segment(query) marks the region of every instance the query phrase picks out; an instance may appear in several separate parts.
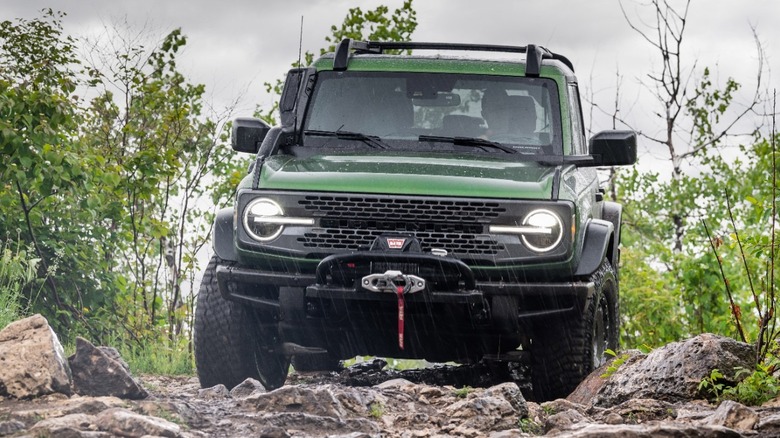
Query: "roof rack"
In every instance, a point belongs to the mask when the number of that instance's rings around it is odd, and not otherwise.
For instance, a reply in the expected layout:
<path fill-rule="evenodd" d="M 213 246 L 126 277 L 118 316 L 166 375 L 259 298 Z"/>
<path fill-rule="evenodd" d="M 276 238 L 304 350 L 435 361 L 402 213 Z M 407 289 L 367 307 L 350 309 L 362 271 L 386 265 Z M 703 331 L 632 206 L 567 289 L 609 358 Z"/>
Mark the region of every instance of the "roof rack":
<path fill-rule="evenodd" d="M 526 76 L 539 77 L 542 59 L 552 59 L 561 61 L 574 72 L 573 66 L 569 59 L 561 55 L 552 52 L 543 47 L 531 44 L 526 46 L 485 45 L 475 44 L 445 43 L 415 42 L 395 42 L 359 41 L 346 38 L 341 41 L 335 50 L 333 70 L 342 71 L 347 69 L 350 49 L 358 53 L 371 53 L 380 54 L 387 50 L 443 50 L 466 51 L 498 52 L 513 53 L 526 53 Z"/>

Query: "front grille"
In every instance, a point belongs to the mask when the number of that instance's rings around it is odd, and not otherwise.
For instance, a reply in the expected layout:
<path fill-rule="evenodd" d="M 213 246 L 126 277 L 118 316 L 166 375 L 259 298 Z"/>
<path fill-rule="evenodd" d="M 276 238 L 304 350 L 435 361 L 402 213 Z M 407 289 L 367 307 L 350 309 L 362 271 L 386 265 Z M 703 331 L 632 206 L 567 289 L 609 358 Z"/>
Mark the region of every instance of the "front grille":
<path fill-rule="evenodd" d="M 305 248 L 354 251 L 368 248 L 380 234 L 411 233 L 417 237 L 424 253 L 436 248 L 446 249 L 450 253 L 465 255 L 490 256 L 505 250 L 504 245 L 496 241 L 491 235 L 483 234 L 485 225 L 507 211 L 499 202 L 467 200 L 446 200 L 419 198 L 385 198 L 364 196 L 306 196 L 297 202 L 311 215 L 320 218 L 319 228 L 313 229 L 297 239 Z"/>
<path fill-rule="evenodd" d="M 364 196 L 306 196 L 297 203 L 315 217 L 372 219 L 372 220 L 429 221 L 463 223 L 468 222 L 487 223 L 505 213 L 506 209 L 496 202 L 469 200 L 449 200 L 418 198 L 384 198 Z"/>

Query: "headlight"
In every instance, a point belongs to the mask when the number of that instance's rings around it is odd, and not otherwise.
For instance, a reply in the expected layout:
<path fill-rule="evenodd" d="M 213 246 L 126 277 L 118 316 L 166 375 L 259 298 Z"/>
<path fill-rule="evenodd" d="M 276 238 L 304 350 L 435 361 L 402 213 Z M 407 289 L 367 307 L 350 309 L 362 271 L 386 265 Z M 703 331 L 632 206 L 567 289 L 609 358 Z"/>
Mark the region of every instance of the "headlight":
<path fill-rule="evenodd" d="M 527 229 L 521 236 L 523 243 L 529 248 L 538 252 L 546 252 L 556 247 L 560 242 L 563 236 L 563 228 L 561 219 L 558 215 L 548 210 L 540 209 L 532 212 L 525 217 L 523 224 Z"/>
<path fill-rule="evenodd" d="M 525 216 L 521 226 L 505 226 L 495 225 L 489 227 L 489 232 L 497 234 L 515 234 L 520 235 L 523 242 L 528 248 L 536 252 L 546 252 L 555 248 L 561 241 L 563 237 L 563 227 L 562 222 L 558 214 L 546 209 L 537 209 Z"/>
<path fill-rule="evenodd" d="M 285 217 L 282 209 L 277 203 L 272 200 L 264 198 L 260 198 L 249 203 L 245 210 L 243 222 L 246 232 L 254 239 L 263 242 L 272 240 L 278 237 L 282 232 L 285 225 L 314 225 L 314 220 L 310 218 L 303 218 Z"/>

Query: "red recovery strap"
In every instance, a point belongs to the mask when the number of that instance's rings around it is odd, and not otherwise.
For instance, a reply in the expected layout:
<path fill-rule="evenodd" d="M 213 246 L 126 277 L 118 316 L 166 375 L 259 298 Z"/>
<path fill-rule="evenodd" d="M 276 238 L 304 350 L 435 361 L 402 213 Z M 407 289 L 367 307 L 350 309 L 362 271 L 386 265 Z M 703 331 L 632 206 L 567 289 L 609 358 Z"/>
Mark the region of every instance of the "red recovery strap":
<path fill-rule="evenodd" d="M 396 292 L 398 299 L 398 341 L 399 347 L 402 351 L 404 348 L 404 311 L 405 303 L 404 298 L 405 286 L 397 286 Z"/>

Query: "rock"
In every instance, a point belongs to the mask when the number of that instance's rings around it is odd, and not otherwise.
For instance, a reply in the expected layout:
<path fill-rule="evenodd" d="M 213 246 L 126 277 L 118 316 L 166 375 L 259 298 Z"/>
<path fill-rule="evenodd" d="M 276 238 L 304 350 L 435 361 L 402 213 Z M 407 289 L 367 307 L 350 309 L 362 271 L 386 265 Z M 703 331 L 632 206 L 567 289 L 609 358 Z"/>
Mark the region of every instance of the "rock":
<path fill-rule="evenodd" d="M 351 433 L 348 431 L 353 431 L 353 433 L 366 433 L 375 436 L 380 432 L 380 428 L 372 421 L 365 418 L 352 418 L 342 419 L 326 416 L 312 415 L 301 412 L 283 412 L 267 414 L 259 417 L 255 420 L 266 426 L 272 426 L 288 430 L 293 430 L 297 432 L 294 436 L 325 436 L 330 437 L 335 436 L 337 432 Z"/>
<path fill-rule="evenodd" d="M 723 426 L 743 432 L 748 432 L 753 430 L 759 422 L 759 415 L 753 410 L 739 403 L 730 400 L 726 400 L 721 403 L 713 414 L 703 420 L 704 424 Z"/>
<path fill-rule="evenodd" d="M 83 414 L 70 414 L 65 416 L 41 420 L 28 430 L 35 436 L 73 437 L 82 437 L 82 431 L 97 431 L 97 427 L 94 426 L 95 418 L 94 416 Z"/>
<path fill-rule="evenodd" d="M 120 364 L 129 374 L 130 370 L 129 366 L 123 359 L 117 349 L 113 347 L 103 346 L 96 347 L 101 350 L 106 356 Z"/>
<path fill-rule="evenodd" d="M 111 352 L 96 347 L 88 341 L 80 337 L 76 337 L 76 353 L 68 359 L 73 375 L 73 384 L 75 392 L 81 395 L 96 396 L 114 396 L 127 399 L 142 399 L 148 397 L 148 393 L 130 374 L 124 361 L 116 359 Z"/>
<path fill-rule="evenodd" d="M 415 384 L 406 379 L 400 378 L 390 379 L 374 386 L 381 389 L 393 389 L 404 390 L 415 386 Z"/>
<path fill-rule="evenodd" d="M 528 416 L 528 409 L 526 401 L 521 392 L 519 387 L 514 383 L 511 382 L 507 383 L 496 385 L 489 388 L 484 392 L 484 396 L 493 397 L 498 397 L 502 398 L 508 402 L 514 410 L 516 415 L 522 418 Z"/>
<path fill-rule="evenodd" d="M 744 345 L 708 334 L 657 350 L 647 355 L 633 355 L 607 379 L 593 379 L 567 398 L 540 404 L 525 401 L 520 387 L 514 383 L 491 384 L 484 387 L 443 386 L 430 381 L 454 381 L 446 376 L 433 377 L 451 370 L 464 377 L 468 374 L 457 367 L 428 369 L 427 385 L 400 378 L 413 375 L 381 370 L 382 361 L 367 362 L 364 372 L 377 374 L 369 380 L 363 379 L 355 368 L 354 386 L 346 386 L 337 374 L 303 376 L 299 385 L 289 385 L 268 393 L 258 381 L 249 378 L 229 391 L 221 385 L 201 390 L 196 377 L 144 376 L 155 389 L 153 398 L 138 400 L 52 393 L 37 396 L 34 400 L 0 399 L 0 436 L 33 437 L 53 436 L 69 438 L 156 437 L 206 438 L 212 436 L 315 437 L 361 438 L 365 437 L 414 438 L 447 436 L 509 438 L 536 435 L 587 437 L 707 437 L 780 436 L 780 415 L 775 401 L 755 410 L 730 401 L 716 406 L 697 398 L 698 373 L 708 374 L 713 367 L 725 371 L 744 360 Z M 92 346 L 87 341 L 79 340 L 77 354 L 71 358 L 74 376 L 79 375 L 78 389 L 97 381 L 78 364 L 82 361 L 93 367 L 95 375 L 111 375 L 115 372 L 127 373 L 127 368 L 114 348 Z M 27 332 L 16 327 L 13 336 L 0 332 L 9 339 L 29 341 Z M 42 373 L 29 362 L 28 374 Z M 49 326 L 37 320 L 33 331 Z M 57 356 L 53 346 L 49 355 Z"/>
<path fill-rule="evenodd" d="M 272 426 L 270 426 L 263 429 L 259 432 L 259 438 L 290 438 L 290 435 L 283 428 Z"/>
<path fill-rule="evenodd" d="M 566 399 L 572 402 L 584 405 L 591 405 L 595 397 L 606 383 L 608 377 L 601 377 L 607 375 L 610 367 L 614 367 L 618 370 L 623 367 L 642 359 L 646 356 L 638 350 L 630 350 L 620 353 L 620 357 L 624 357 L 622 365 L 613 365 L 616 358 L 612 358 L 606 363 L 595 370 L 584 379 Z"/>
<path fill-rule="evenodd" d="M 575 424 L 587 423 L 587 418 L 582 414 L 576 410 L 570 409 L 552 415 L 545 420 L 544 429 L 546 433 L 555 433 L 568 430 Z"/>
<path fill-rule="evenodd" d="M 128 410 L 120 408 L 113 408 L 104 411 L 97 415 L 96 424 L 99 429 L 117 436 L 132 437 L 154 436 L 176 438 L 181 436 L 181 428 L 176 424 L 161 418 L 140 415 Z"/>
<path fill-rule="evenodd" d="M 594 420 L 601 421 L 611 424 L 634 424 L 660 420 L 674 420 L 677 416 L 677 412 L 675 408 L 672 404 L 661 401 L 649 399 L 632 399 L 624 402 L 617 406 L 604 410 L 593 416 Z M 619 423 L 615 423 L 616 419 L 615 414 L 621 419 Z M 610 421 L 605 420 L 609 417 Z"/>
<path fill-rule="evenodd" d="M 230 397 L 230 394 L 227 388 L 223 384 L 219 384 L 209 388 L 200 389 L 198 392 L 198 398 L 205 399 L 205 400 L 224 399 Z"/>
<path fill-rule="evenodd" d="M 588 424 L 553 436 L 563 436 L 571 438 L 637 438 L 658 437 L 691 438 L 742 438 L 741 434 L 734 430 L 718 426 L 698 426 L 686 424 L 664 423 L 660 424 L 634 425 L 618 425 Z"/>
<path fill-rule="evenodd" d="M 11 323 L 0 332 L 0 395 L 6 395 L 16 398 L 31 398 L 58 392 L 71 394 L 71 375 L 62 347 L 57 337 L 43 316 L 37 314 L 30 317 Z"/>
<path fill-rule="evenodd" d="M 26 428 L 25 424 L 20 421 L 16 420 L 10 420 L 8 421 L 0 421 L 0 437 L 11 435 L 23 430 Z"/>
<path fill-rule="evenodd" d="M 757 426 L 757 430 L 761 436 L 780 436 L 780 413 L 771 413 L 773 414 L 761 418 Z"/>
<path fill-rule="evenodd" d="M 580 413 L 584 414 L 587 408 L 580 404 L 572 402 L 566 399 L 557 399 L 551 401 L 542 403 L 541 407 L 543 409 L 551 414 L 555 414 L 561 412 L 569 410 L 575 410 Z"/>
<path fill-rule="evenodd" d="M 121 399 L 110 397 L 89 398 L 76 396 L 72 398 L 59 401 L 33 405 L 27 409 L 18 410 L 14 412 L 14 418 L 23 422 L 30 424 L 34 423 L 40 420 L 60 417 L 75 414 L 95 415 L 104 410 L 113 407 L 121 406 L 125 404 Z"/>
<path fill-rule="evenodd" d="M 252 378 L 248 378 L 241 383 L 229 391 L 229 396 L 237 399 L 244 398 L 256 393 L 265 393 L 267 392 L 264 386 L 260 382 Z"/>
<path fill-rule="evenodd" d="M 712 369 L 717 368 L 726 375 L 733 375 L 735 367 L 752 368 L 754 354 L 751 346 L 726 337 L 710 334 L 703 334 L 685 341 L 672 343 L 653 351 L 648 355 L 623 364 L 603 384 L 594 394 L 592 402 L 596 406 L 610 407 L 632 398 L 648 398 L 672 402 L 690 400 L 706 397 L 698 389 L 701 380 L 709 376 Z"/>
<path fill-rule="evenodd" d="M 456 423 L 460 430 L 459 434 L 464 434 L 466 430 L 488 431 L 509 429 L 515 426 L 518 412 L 504 397 L 496 397 L 484 392 L 469 397 L 444 408 L 441 413 L 451 423 Z"/>
<path fill-rule="evenodd" d="M 268 393 L 255 395 L 244 399 L 240 403 L 245 406 L 252 406 L 260 410 L 273 410 L 279 412 L 299 412 L 313 415 L 343 419 L 347 413 L 340 401 L 334 396 L 331 385 L 324 385 L 317 388 L 309 388 L 298 386 L 285 386 Z"/>

